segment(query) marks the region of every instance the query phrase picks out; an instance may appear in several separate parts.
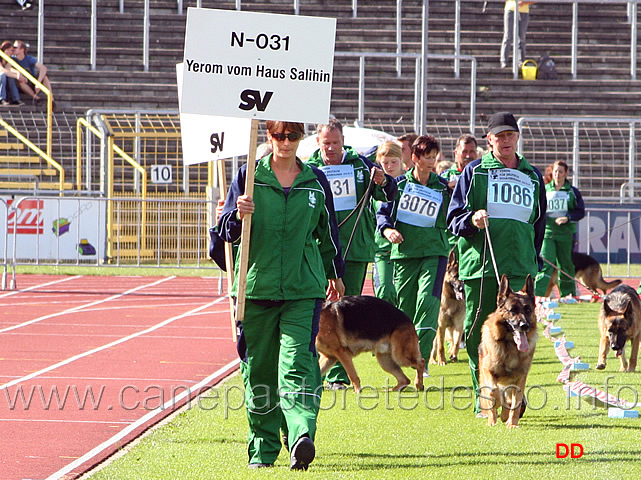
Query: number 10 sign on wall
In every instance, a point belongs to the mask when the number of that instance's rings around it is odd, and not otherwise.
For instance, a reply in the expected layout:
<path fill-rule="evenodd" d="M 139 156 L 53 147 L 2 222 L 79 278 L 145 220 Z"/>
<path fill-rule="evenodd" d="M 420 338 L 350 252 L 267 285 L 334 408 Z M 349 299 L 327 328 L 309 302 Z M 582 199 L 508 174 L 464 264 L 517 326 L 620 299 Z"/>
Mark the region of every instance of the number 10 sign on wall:
<path fill-rule="evenodd" d="M 336 23 L 336 19 L 197 8 L 188 8 L 181 108 L 182 113 L 315 123 L 324 123 L 329 119 Z"/>

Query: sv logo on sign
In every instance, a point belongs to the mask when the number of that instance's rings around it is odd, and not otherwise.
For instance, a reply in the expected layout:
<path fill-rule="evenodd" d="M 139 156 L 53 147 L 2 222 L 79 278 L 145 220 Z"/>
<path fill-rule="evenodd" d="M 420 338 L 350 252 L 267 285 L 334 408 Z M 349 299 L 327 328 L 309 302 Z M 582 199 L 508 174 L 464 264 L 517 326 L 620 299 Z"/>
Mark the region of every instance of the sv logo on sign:
<path fill-rule="evenodd" d="M 223 151 L 224 137 L 225 133 L 221 131 L 220 135 L 217 133 L 213 133 L 210 137 L 210 142 L 212 146 L 211 151 L 211 153 L 217 153 L 218 150 Z"/>
<path fill-rule="evenodd" d="M 240 109 L 247 111 L 251 110 L 255 108 L 259 111 L 264 112 L 274 92 L 269 91 L 265 92 L 264 97 L 261 97 L 261 91 L 256 90 L 247 89 L 240 93 L 241 102 L 239 105 Z"/>

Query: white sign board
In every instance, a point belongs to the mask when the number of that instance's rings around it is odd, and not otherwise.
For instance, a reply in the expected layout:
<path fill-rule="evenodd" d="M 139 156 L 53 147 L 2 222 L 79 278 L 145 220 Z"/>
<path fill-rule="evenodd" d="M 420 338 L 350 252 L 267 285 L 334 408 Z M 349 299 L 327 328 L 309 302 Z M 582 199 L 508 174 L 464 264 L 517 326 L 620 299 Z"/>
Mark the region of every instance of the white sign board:
<path fill-rule="evenodd" d="M 336 19 L 208 9 L 189 8 L 186 27 L 183 86 L 181 112 L 184 113 L 312 123 L 325 123 L 329 118 L 336 23 Z"/>
<path fill-rule="evenodd" d="M 90 261 L 94 262 L 105 257 L 106 205 L 104 201 L 90 199 L 36 198 L 14 199 L 5 197 L 9 210 L 0 210 L 0 251 L 4 251 L 6 240 L 8 251 L 8 256 L 12 256 L 15 241 L 17 259 L 32 259 Z"/>
<path fill-rule="evenodd" d="M 251 120 L 252 119 L 180 113 L 183 160 L 184 165 L 189 165 L 239 156 L 245 156 L 249 152 Z M 182 106 L 183 64 L 176 64 L 179 105 Z"/>

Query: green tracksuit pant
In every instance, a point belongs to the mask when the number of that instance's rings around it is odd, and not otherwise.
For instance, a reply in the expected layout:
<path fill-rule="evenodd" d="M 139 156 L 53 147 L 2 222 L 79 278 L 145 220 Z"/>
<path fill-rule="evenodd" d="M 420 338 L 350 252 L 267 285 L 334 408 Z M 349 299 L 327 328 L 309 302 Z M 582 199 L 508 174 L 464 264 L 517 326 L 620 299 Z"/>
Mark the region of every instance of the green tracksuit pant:
<path fill-rule="evenodd" d="M 238 350 L 241 360 L 241 371 L 245 388 L 245 401 L 249 426 L 248 451 L 249 463 L 274 463 L 281 449 L 280 428 L 288 438 L 290 450 L 299 438 L 306 434 L 313 440 L 315 435 L 322 389 L 318 359 L 315 347 L 315 342 L 323 299 L 304 299 L 285 301 L 257 301 L 247 300 L 245 318 L 242 324 L 242 332 L 238 339 Z"/>
<path fill-rule="evenodd" d="M 345 295 L 361 295 L 367 269 L 368 262 L 363 262 L 345 261 L 345 273 L 343 278 L 343 282 L 345 286 Z M 328 383 L 342 383 L 346 385 L 350 384 L 349 378 L 341 363 L 338 362 L 326 372 L 325 379 Z"/>
<path fill-rule="evenodd" d="M 421 353 L 426 362 L 429 360 L 433 342 L 436 334 L 442 287 L 447 261 L 446 257 L 434 256 L 436 257 L 411 258 L 394 260 L 395 285 L 398 297 L 398 308 L 412 319 L 419 339 Z"/>
<path fill-rule="evenodd" d="M 394 284 L 394 265 L 389 253 L 385 254 L 376 254 L 373 266 L 373 283 L 375 296 L 384 300 L 394 305 L 397 305 L 397 296 Z"/>
<path fill-rule="evenodd" d="M 573 277 L 575 276 L 575 270 L 572 258 L 573 238 L 569 236 L 566 238 L 544 238 L 541 250 L 541 257 L 558 266 L 562 270 Z M 543 269 L 536 275 L 535 284 L 535 294 L 538 296 L 544 296 L 552 273 L 554 269 L 550 264 L 543 262 Z M 561 298 L 570 295 L 576 295 L 576 287 L 574 279 L 558 271 L 559 287 L 559 291 Z"/>
<path fill-rule="evenodd" d="M 478 393 L 479 385 L 479 371 L 478 367 L 479 359 L 478 349 L 481 341 L 481 328 L 486 318 L 496 310 L 497 303 L 498 285 L 497 280 L 493 277 L 487 277 L 483 279 L 469 279 L 464 281 L 466 309 L 466 315 L 464 325 L 464 337 L 469 360 L 473 389 L 475 396 L 475 413 L 480 413 L 480 409 Z M 525 277 L 509 278 L 510 287 L 515 291 L 521 290 L 525 283 Z M 477 311 L 480 305 L 480 311 L 477 319 Z"/>

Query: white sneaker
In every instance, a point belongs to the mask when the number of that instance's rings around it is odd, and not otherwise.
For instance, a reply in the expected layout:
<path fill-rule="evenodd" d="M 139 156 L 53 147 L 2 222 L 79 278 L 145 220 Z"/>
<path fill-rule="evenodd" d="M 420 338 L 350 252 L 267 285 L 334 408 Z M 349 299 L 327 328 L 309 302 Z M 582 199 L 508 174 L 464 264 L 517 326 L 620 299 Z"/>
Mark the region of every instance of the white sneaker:
<path fill-rule="evenodd" d="M 427 378 L 431 376 L 430 375 L 428 371 L 428 367 L 426 366 L 423 373 L 423 378 Z"/>

